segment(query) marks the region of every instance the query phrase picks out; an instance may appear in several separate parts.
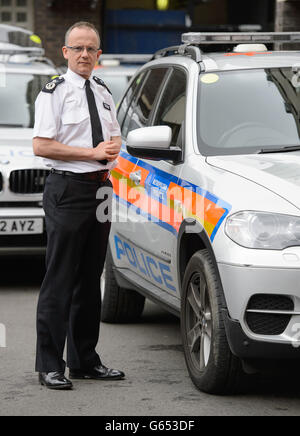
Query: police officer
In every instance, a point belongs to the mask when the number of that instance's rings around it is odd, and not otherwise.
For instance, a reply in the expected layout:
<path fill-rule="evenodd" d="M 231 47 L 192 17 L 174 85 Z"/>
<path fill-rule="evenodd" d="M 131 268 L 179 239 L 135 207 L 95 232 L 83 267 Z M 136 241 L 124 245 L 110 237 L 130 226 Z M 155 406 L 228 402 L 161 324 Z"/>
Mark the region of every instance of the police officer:
<path fill-rule="evenodd" d="M 101 300 L 100 281 L 105 259 L 111 222 L 99 222 L 96 217 L 96 210 L 101 200 L 97 200 L 99 188 L 105 188 L 112 192 L 112 185 L 109 179 L 109 171 L 114 167 L 121 148 L 120 128 L 116 119 L 116 111 L 110 91 L 100 79 L 91 76 L 96 62 L 101 54 L 99 33 L 92 24 L 85 22 L 78 22 L 67 31 L 63 54 L 68 63 L 67 73 L 47 84 L 37 98 L 33 146 L 35 155 L 44 157 L 52 169 L 45 186 L 44 203 L 48 241 L 46 260 L 46 274 L 41 288 L 37 313 L 37 344 L 36 367 L 41 384 L 51 389 L 72 389 L 72 382 L 65 377 L 65 364 L 63 357 L 65 342 L 67 337 L 67 365 L 70 369 L 69 379 L 92 379 L 99 380 L 124 378 L 123 372 L 105 367 L 95 350 L 99 337 Z"/>

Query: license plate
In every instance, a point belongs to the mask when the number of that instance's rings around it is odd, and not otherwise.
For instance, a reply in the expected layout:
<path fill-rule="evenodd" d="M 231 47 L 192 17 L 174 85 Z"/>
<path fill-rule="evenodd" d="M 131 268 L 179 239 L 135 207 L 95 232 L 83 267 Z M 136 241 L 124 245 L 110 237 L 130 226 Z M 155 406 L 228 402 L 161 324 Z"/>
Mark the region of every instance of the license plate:
<path fill-rule="evenodd" d="M 33 219 L 28 218 L 6 219 L 0 219 L 0 235 L 12 235 L 35 234 L 43 234 L 43 218 Z"/>

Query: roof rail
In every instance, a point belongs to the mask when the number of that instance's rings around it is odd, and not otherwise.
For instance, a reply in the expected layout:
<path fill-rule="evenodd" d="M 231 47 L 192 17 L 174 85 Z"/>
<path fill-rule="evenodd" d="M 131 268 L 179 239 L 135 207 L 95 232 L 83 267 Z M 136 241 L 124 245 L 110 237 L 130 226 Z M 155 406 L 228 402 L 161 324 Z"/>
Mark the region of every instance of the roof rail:
<path fill-rule="evenodd" d="M 181 55 L 189 55 L 197 62 L 201 62 L 202 60 L 202 53 L 200 49 L 188 43 L 189 44 L 185 44 L 178 46 L 173 46 L 157 51 L 153 56 L 151 60 L 154 60 L 161 57 L 167 57 L 167 56 L 176 54 Z"/>
<path fill-rule="evenodd" d="M 160 50 L 155 53 L 154 54 L 151 59 L 152 60 L 156 59 L 160 57 L 165 57 L 169 55 L 170 54 L 178 54 L 179 46 L 172 46 Z"/>
<path fill-rule="evenodd" d="M 212 44 L 231 44 L 256 43 L 266 44 L 267 43 L 300 43 L 300 32 L 244 32 L 246 33 L 238 32 L 211 32 L 207 33 L 195 32 L 187 33 L 182 35 L 182 42 L 185 44 L 193 44 L 197 45 Z"/>

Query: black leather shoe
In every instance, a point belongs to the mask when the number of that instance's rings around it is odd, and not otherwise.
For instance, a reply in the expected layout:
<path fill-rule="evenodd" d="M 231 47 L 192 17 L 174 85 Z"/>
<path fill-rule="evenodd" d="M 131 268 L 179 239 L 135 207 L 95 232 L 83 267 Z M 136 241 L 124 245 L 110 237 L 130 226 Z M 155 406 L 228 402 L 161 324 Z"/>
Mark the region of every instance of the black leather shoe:
<path fill-rule="evenodd" d="M 45 386 L 49 389 L 56 390 L 71 390 L 73 387 L 72 383 L 66 378 L 62 372 L 51 372 L 49 373 L 40 373 L 39 376 L 39 381 L 41 385 Z"/>
<path fill-rule="evenodd" d="M 104 380 L 120 380 L 125 378 L 125 374 L 121 371 L 113 369 L 110 369 L 102 365 L 99 365 L 95 367 L 90 369 L 84 370 L 76 370 L 70 369 L 70 371 L 69 375 L 71 379 L 81 379 Z"/>

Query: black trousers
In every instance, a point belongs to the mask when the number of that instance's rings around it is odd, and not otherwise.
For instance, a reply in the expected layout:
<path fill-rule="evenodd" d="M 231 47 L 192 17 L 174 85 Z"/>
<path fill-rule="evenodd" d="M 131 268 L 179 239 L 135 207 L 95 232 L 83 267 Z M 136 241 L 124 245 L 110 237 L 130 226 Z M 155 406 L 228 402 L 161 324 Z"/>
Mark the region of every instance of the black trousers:
<path fill-rule="evenodd" d="M 46 227 L 48 239 L 46 258 L 46 274 L 40 292 L 37 313 L 37 339 L 36 372 L 44 372 L 65 371 L 66 364 L 63 358 L 65 343 L 67 337 L 67 366 L 72 369 L 80 369 L 92 367 L 101 363 L 100 358 L 95 350 L 99 338 L 101 303 L 100 278 L 102 273 L 105 260 L 110 229 L 111 224 L 109 220 L 103 223 L 99 222 L 96 217 L 96 209 L 103 200 L 96 200 L 96 194 L 99 188 L 104 187 L 110 194 L 109 199 L 105 198 L 106 203 L 111 201 L 112 187 L 110 180 L 102 183 L 91 181 L 79 180 L 69 176 L 50 174 L 46 182 L 44 197 L 44 207 L 46 218 Z"/>

